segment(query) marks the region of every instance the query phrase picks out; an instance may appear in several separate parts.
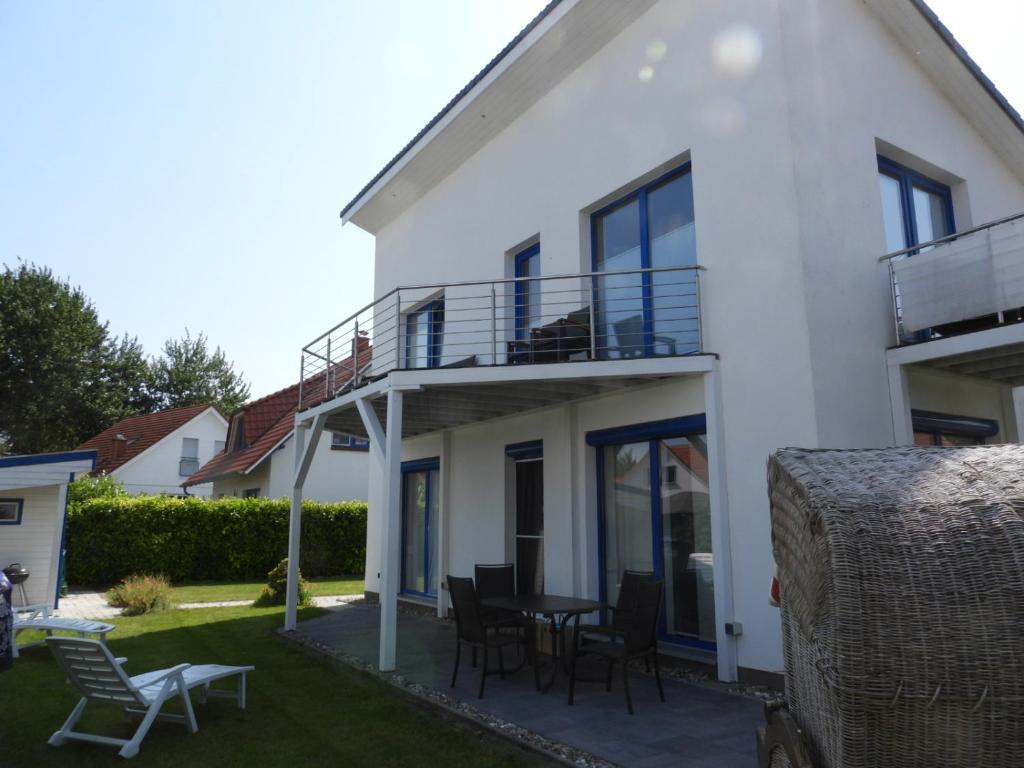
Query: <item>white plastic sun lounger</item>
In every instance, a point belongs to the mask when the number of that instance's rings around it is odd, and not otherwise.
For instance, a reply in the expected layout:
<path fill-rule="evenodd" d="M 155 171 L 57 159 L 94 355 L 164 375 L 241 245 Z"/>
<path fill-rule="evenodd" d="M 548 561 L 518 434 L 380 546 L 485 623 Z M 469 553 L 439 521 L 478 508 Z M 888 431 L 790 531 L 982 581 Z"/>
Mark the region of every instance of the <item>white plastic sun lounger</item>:
<path fill-rule="evenodd" d="M 74 633 L 83 638 L 88 634 L 97 634 L 100 640 L 105 640 L 106 634 L 114 630 L 116 626 L 105 622 L 82 619 L 61 618 L 50 616 L 48 605 L 43 604 L 14 607 L 12 656 L 18 658 L 20 649 L 42 644 L 42 641 L 18 645 L 17 638 L 20 632 L 33 629 L 45 631 L 48 637 L 55 631 Z"/>
<path fill-rule="evenodd" d="M 141 743 L 156 718 L 183 723 L 190 733 L 196 733 L 198 727 L 188 692 L 191 688 L 202 687 L 200 701 L 205 701 L 207 696 L 233 697 L 241 710 L 246 706 L 246 673 L 254 670 L 254 666 L 193 665 L 181 664 L 171 668 L 128 677 L 121 666 L 126 659 L 113 657 L 105 644 L 96 640 L 58 637 L 45 640 L 70 681 L 83 696 L 61 728 L 50 737 L 49 744 L 59 746 L 69 739 L 122 747 L 119 756 L 130 758 L 137 754 Z M 143 719 L 131 739 L 127 740 L 73 731 L 89 701 L 105 702 L 121 707 L 127 715 L 142 715 Z M 238 675 L 238 685 L 235 691 L 210 688 L 213 681 Z M 180 695 L 185 714 L 161 713 L 163 705 Z"/>

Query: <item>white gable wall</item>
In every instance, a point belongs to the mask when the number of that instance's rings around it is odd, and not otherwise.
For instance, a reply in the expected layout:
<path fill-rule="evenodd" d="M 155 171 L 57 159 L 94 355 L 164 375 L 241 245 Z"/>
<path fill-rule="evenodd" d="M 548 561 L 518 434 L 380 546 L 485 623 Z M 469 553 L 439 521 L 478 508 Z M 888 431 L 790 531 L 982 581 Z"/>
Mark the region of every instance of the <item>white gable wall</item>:
<path fill-rule="evenodd" d="M 303 497 L 309 500 L 327 502 L 367 500 L 368 453 L 361 451 L 331 450 L 332 433 L 325 432 L 321 438 L 304 486 Z M 287 440 L 249 474 L 236 473 L 213 481 L 213 496 L 242 496 L 246 489 L 258 488 L 260 496 L 275 498 L 291 497 L 295 456 L 293 439 L 290 435 Z"/>
<path fill-rule="evenodd" d="M 199 440 L 199 467 L 213 459 L 215 441 L 224 441 L 227 433 L 227 422 L 211 407 L 111 473 L 116 478 L 124 484 L 126 490 L 131 493 L 167 494 L 180 495 L 183 491 L 180 484 L 188 478 L 179 474 L 179 462 L 182 457 L 183 438 L 195 438 Z M 211 495 L 213 488 L 211 483 L 189 487 L 188 491 L 191 495 L 207 497 Z"/>

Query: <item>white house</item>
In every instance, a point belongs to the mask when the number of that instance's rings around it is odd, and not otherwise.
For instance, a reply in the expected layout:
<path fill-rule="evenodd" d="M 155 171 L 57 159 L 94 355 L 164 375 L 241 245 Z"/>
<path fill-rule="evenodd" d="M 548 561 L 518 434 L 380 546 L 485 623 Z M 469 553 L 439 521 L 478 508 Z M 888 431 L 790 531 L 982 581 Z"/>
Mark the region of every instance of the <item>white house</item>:
<path fill-rule="evenodd" d="M 96 472 L 112 475 L 131 493 L 167 494 L 180 495 L 182 482 L 223 449 L 228 422 L 212 404 L 171 409 L 129 417 L 120 421 L 79 446 L 78 450 L 95 450 L 97 455 Z M 213 489 L 209 483 L 189 489 L 193 495 L 208 497 Z"/>
<path fill-rule="evenodd" d="M 327 429 L 371 437 L 366 585 L 382 597 L 380 667 L 394 668 L 397 598 L 427 602 L 447 612 L 444 574 L 472 575 L 474 563 L 516 562 L 519 588 L 614 601 L 623 568 L 653 569 L 667 581 L 663 648 L 716 663 L 721 679 L 756 678 L 783 668 L 779 617 L 766 596 L 773 568 L 765 467 L 768 454 L 781 447 L 876 447 L 903 443 L 1018 440 L 1023 433 L 1024 338 L 1020 220 L 888 259 L 887 255 L 1024 211 L 1024 124 L 921 0 L 564 0 L 553 2 L 343 209 L 342 218 L 376 236 L 374 305 L 354 313 L 304 348 L 290 562 L 297 563 L 301 496 Z M 336 360 L 364 335 L 374 343 L 371 364 L 338 385 Z M 295 624 L 294 572 L 285 626 Z"/>
<path fill-rule="evenodd" d="M 29 576 L 23 584 L 28 604 L 48 604 L 56 607 L 58 603 L 66 520 L 67 486 L 78 474 L 86 473 L 93 469 L 96 457 L 95 451 L 76 451 L 71 452 L 0 457 L 0 569 L 17 562 L 29 569 Z M 20 590 L 16 586 L 13 597 L 16 605 L 22 604 Z"/>
<path fill-rule="evenodd" d="M 295 458 L 294 421 L 298 405 L 299 385 L 294 385 L 246 404 L 231 417 L 226 446 L 182 483 L 188 489 L 207 487 L 214 499 L 226 496 L 283 498 L 291 495 Z M 368 447 L 367 440 L 328 431 L 320 436 L 320 446 L 307 477 L 305 498 L 324 502 L 337 501 L 367 501 Z"/>

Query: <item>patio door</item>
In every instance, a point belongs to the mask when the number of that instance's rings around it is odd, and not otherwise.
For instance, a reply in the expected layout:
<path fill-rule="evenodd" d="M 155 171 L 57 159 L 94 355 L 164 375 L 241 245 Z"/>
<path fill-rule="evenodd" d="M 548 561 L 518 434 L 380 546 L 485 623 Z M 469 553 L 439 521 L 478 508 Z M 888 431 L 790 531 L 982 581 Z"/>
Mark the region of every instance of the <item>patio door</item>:
<path fill-rule="evenodd" d="M 704 416 L 699 416 L 589 434 L 588 441 L 598 449 L 599 489 L 599 538 L 603 601 L 615 604 L 623 570 L 652 571 L 665 582 L 665 603 L 660 633 L 664 640 L 715 651 L 715 621 L 707 451 Z"/>
<path fill-rule="evenodd" d="M 642 187 L 624 198 L 594 213 L 592 220 L 593 271 L 614 273 L 595 278 L 594 288 L 599 357 L 609 359 L 691 354 L 699 349 L 699 329 L 696 272 L 691 270 L 647 272 L 641 270 L 693 266 L 697 264 L 693 194 L 689 167 L 685 166 Z"/>
<path fill-rule="evenodd" d="M 514 557 L 516 576 L 516 590 L 519 595 L 544 594 L 544 498 L 543 475 L 543 449 L 541 440 L 506 446 L 506 454 L 513 463 L 514 503 L 515 507 L 512 519 L 514 534 Z"/>
<path fill-rule="evenodd" d="M 407 462 L 402 465 L 402 560 L 401 593 L 417 596 L 436 598 L 436 580 L 434 566 L 437 541 L 437 526 L 439 491 L 439 459 L 428 459 L 423 461 Z"/>

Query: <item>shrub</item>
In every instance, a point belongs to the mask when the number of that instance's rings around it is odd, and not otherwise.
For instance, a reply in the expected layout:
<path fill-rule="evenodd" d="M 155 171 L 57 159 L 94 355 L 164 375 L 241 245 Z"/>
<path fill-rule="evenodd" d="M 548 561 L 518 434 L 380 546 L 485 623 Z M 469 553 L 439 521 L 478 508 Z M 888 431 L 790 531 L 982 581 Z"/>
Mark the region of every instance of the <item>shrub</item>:
<path fill-rule="evenodd" d="M 267 573 L 268 583 L 254 602 L 253 606 L 266 606 L 281 605 L 286 602 L 288 561 L 286 557 Z M 303 578 L 299 570 L 298 579 L 298 607 L 309 606 L 313 604 L 312 595 L 307 582 Z"/>
<path fill-rule="evenodd" d="M 290 504 L 285 499 L 241 498 L 206 499 L 131 495 L 88 499 L 76 508 L 69 508 L 67 528 L 67 581 L 79 586 L 106 586 L 138 573 L 162 573 L 174 583 L 186 581 L 224 581 L 262 579 L 287 553 Z M 364 502 L 323 503 L 303 502 L 301 567 L 306 576 L 332 576 L 364 573 L 367 508 Z"/>
<path fill-rule="evenodd" d="M 125 579 L 107 593 L 107 600 L 112 606 L 122 608 L 124 615 L 131 616 L 168 610 L 175 606 L 170 582 L 164 576 L 134 575 Z"/>
<path fill-rule="evenodd" d="M 106 499 L 126 496 L 127 493 L 122 483 L 112 476 L 104 473 L 97 475 L 81 475 L 68 485 L 68 493 L 67 502 L 70 510 L 78 509 L 85 502 L 95 498 Z"/>

